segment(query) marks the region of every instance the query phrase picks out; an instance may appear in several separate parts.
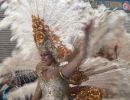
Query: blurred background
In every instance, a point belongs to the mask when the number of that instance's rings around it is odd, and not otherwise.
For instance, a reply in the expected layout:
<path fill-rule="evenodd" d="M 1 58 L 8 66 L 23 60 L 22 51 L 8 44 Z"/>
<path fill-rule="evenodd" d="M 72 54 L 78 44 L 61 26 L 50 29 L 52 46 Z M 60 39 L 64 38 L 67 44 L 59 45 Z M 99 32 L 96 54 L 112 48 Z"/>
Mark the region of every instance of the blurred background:
<path fill-rule="evenodd" d="M 3 29 L 5 30 L 1 30 L 0 33 L 0 63 L 1 63 L 3 59 L 9 56 L 11 56 L 11 53 L 12 51 L 15 47 L 15 42 L 10 42 L 10 36 L 11 38 L 10 30 L 8 29 Z M 103 4 L 111 9 L 118 9 L 125 10 L 128 14 L 129 18 L 130 16 L 130 0 L 85 0 L 83 1 L 90 2 L 92 6 L 92 7 L 97 8 L 98 5 Z M 129 20 L 125 22 L 125 26 L 128 32 L 130 33 L 130 20 Z M 3 12 L 4 14 L 4 10 L 0 9 L 0 19 L 1 21 L 4 17 Z"/>

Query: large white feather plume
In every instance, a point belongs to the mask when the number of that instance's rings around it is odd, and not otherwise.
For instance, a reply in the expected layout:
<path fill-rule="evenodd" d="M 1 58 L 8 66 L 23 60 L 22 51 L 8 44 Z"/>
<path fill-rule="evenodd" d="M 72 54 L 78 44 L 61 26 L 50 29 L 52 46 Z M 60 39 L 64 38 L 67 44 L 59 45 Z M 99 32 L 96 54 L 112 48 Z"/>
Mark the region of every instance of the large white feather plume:
<path fill-rule="evenodd" d="M 17 49 L 12 53 L 12 57 L 10 57 L 4 60 L 3 63 L 4 69 L 6 65 L 8 67 L 10 67 L 6 69 L 12 70 L 13 67 L 13 71 L 16 67 L 20 69 L 21 69 L 20 66 L 28 66 L 29 69 L 34 69 L 36 65 L 40 60 L 40 59 L 37 48 L 36 48 L 33 36 L 32 21 L 32 15 L 40 16 L 40 18 L 44 19 L 46 25 L 47 24 L 53 32 L 55 34 L 59 36 L 61 38 L 60 39 L 67 48 L 73 51 L 74 49 L 73 45 L 77 37 L 78 37 L 83 34 L 83 32 L 81 28 L 82 24 L 80 22 L 80 16 L 78 16 L 78 11 L 75 9 L 78 5 L 77 1 L 70 6 L 66 0 L 19 0 L 7 0 L 2 4 L 1 8 L 5 9 L 5 13 L 4 13 L 6 17 L 0 22 L 0 29 L 6 28 L 8 27 L 11 29 L 12 35 L 11 41 L 16 41 L 17 43 L 16 47 Z"/>
<path fill-rule="evenodd" d="M 113 61 L 107 61 L 109 60 L 102 58 L 98 57 L 96 58 L 91 58 L 87 59 L 83 65 L 81 67 L 80 65 L 80 70 L 85 72 L 85 75 L 89 77 L 89 80 L 88 80 L 80 85 L 85 86 L 93 86 L 98 87 L 102 89 L 106 89 L 109 95 L 108 98 L 110 98 L 110 100 L 114 100 L 112 99 L 114 98 L 118 98 L 117 100 L 122 100 L 121 97 L 124 100 L 129 100 L 130 86 L 129 81 L 130 83 L 130 69 L 129 64 L 125 61 L 123 61 L 120 59 Z M 115 100 L 117 99 L 114 99 Z"/>

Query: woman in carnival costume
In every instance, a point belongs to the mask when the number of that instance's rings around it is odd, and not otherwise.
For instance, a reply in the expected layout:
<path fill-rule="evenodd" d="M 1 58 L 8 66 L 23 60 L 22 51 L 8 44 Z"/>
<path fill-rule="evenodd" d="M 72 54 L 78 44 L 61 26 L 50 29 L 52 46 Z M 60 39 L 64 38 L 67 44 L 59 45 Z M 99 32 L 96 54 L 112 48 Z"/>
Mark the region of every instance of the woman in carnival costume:
<path fill-rule="evenodd" d="M 62 0 L 7 0 L 3 2 L 1 7 L 5 9 L 5 13 L 6 17 L 1 21 L 0 26 L 1 30 L 3 28 L 9 27 L 12 32 L 12 36 L 11 40 L 17 40 L 17 49 L 12 53 L 12 57 L 7 58 L 3 62 L 3 66 L 0 70 L 0 74 L 3 75 L 13 71 L 20 70 L 31 70 L 36 71 L 38 77 L 38 81 L 20 87 L 9 92 L 8 100 L 13 100 L 18 100 L 16 99 L 26 100 L 26 95 L 29 96 L 34 95 L 32 99 L 37 100 L 41 99 L 50 100 L 66 100 L 72 98 L 79 100 L 101 100 L 104 98 L 112 99 L 116 100 L 120 96 L 128 100 L 129 88 L 129 63 L 124 61 L 116 56 L 112 61 L 108 60 L 108 56 L 102 56 L 100 52 L 105 40 L 110 37 L 121 36 L 120 32 L 115 32 L 117 28 L 125 30 L 123 27 L 123 23 L 126 15 L 123 11 L 109 11 L 104 7 L 102 6 L 98 9 L 94 9 L 87 3 L 77 0 L 70 1 Z M 69 92 L 72 95 L 68 95 Z M 84 30 L 82 29 L 84 26 Z"/>

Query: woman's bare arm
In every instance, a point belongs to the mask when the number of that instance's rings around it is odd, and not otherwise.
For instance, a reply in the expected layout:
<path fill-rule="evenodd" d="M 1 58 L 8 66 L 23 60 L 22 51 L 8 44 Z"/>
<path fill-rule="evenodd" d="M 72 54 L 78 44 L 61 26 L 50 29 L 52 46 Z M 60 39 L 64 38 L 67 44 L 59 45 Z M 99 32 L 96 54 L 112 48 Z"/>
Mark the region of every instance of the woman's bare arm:
<path fill-rule="evenodd" d="M 93 26 L 93 22 L 92 19 L 88 25 L 86 22 L 84 29 L 84 37 L 81 39 L 80 39 L 79 43 L 80 41 L 78 48 L 79 48 L 79 52 L 77 54 L 74 58 L 75 59 L 72 59 L 70 63 L 61 70 L 61 72 L 64 76 L 68 78 L 76 69 L 79 65 L 80 67 L 80 63 L 81 64 L 83 59 L 87 56 L 87 48 L 89 41 L 89 37 L 92 31 Z"/>
<path fill-rule="evenodd" d="M 40 99 L 42 96 L 42 91 L 41 90 L 39 81 L 38 81 L 36 89 L 34 94 L 32 98 L 32 100 L 40 100 Z"/>
<path fill-rule="evenodd" d="M 61 70 L 61 71 L 64 76 L 68 78 L 76 69 L 79 65 L 80 67 L 80 63 L 81 64 L 83 59 L 85 58 L 87 50 L 86 52 L 86 44 L 84 39 L 82 39 L 81 41 L 80 39 L 80 43 L 79 46 L 80 44 L 78 52 L 74 59 L 66 66 Z"/>

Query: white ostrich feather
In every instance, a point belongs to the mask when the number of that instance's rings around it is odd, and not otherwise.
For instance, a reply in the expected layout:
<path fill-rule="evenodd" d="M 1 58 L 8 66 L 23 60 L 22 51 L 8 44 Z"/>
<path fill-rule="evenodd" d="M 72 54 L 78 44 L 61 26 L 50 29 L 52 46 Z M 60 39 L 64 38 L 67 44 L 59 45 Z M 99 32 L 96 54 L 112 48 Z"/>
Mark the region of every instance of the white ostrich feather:
<path fill-rule="evenodd" d="M 128 21 L 128 16 L 124 11 L 118 10 L 112 10 L 112 11 L 107 8 L 103 5 L 101 5 L 97 8 L 96 9 L 92 8 L 89 2 L 84 3 L 82 2 L 78 3 L 78 4 L 76 9 L 78 10 L 81 22 L 82 23 L 90 24 L 91 20 L 93 21 L 93 25 L 91 34 L 90 34 L 88 46 L 90 47 L 87 47 L 88 52 L 88 56 L 91 56 L 96 55 L 96 54 L 103 45 L 112 43 L 113 41 L 115 44 L 115 41 L 119 41 L 118 37 L 119 38 L 123 40 L 120 40 L 120 42 L 124 42 L 123 39 L 127 41 L 129 40 L 128 37 L 130 37 L 126 30 L 124 26 L 124 23 L 127 19 Z M 70 0 L 69 3 L 72 4 L 76 1 L 81 1 L 79 0 Z M 124 50 L 129 49 L 128 45 L 129 43 L 129 42 L 127 42 L 127 48 L 125 43 Z M 125 59 L 126 61 L 126 57 L 120 56 L 119 58 Z M 112 40 L 110 39 L 114 39 L 114 41 Z M 121 55 L 123 55 L 122 53 Z M 127 51 L 128 53 L 128 50 Z"/>
<path fill-rule="evenodd" d="M 26 98 L 31 98 L 35 91 L 37 84 L 37 82 L 33 82 L 35 83 L 31 83 L 27 85 L 25 85 L 22 87 L 18 88 L 13 91 L 9 93 L 8 100 L 15 100 L 19 99 L 22 100 L 26 100 Z"/>
<path fill-rule="evenodd" d="M 33 36 L 32 27 L 32 15 L 40 16 L 40 18 L 44 19 L 46 25 L 47 24 L 53 32 L 55 34 L 59 36 L 63 44 L 69 49 L 73 51 L 74 49 L 73 45 L 77 37 L 78 37 L 83 34 L 83 32 L 81 28 L 82 24 L 80 22 L 77 10 L 73 10 L 78 6 L 76 1 L 75 3 L 74 3 L 70 6 L 66 0 L 19 0 L 7 0 L 3 3 L 2 8 L 5 9 L 5 13 L 6 17 L 0 22 L 0 29 L 7 28 L 5 27 L 10 27 L 11 33 L 12 31 L 12 36 L 11 41 L 17 41 L 16 50 L 12 53 L 12 57 L 8 58 L 3 61 L 3 66 L 6 67 L 4 66 L 10 67 L 7 69 L 14 69 L 17 67 L 21 68 L 19 66 L 23 65 L 24 66 L 31 66 L 33 70 L 34 69 L 36 65 L 40 60 L 40 56 L 39 56 L 37 48 L 36 48 Z M 3 71 L 3 70 L 0 73 L 1 75 Z"/>
<path fill-rule="evenodd" d="M 124 27 L 124 23 L 128 18 L 127 14 L 123 11 L 119 10 L 113 10 L 111 11 L 103 5 L 100 5 L 98 8 L 94 9 L 90 6 L 89 7 L 89 3 L 86 3 L 87 6 L 80 6 L 79 15 L 81 19 L 81 22 L 84 23 L 88 24 L 92 21 L 91 20 L 93 21 L 93 25 L 91 34 L 89 38 L 89 44 L 88 42 L 89 47 L 87 47 L 88 49 L 88 56 L 92 56 L 97 53 L 106 40 L 106 38 L 116 37 L 118 37 L 116 36 L 121 37 L 120 35 L 125 34 L 126 29 Z"/>
<path fill-rule="evenodd" d="M 88 56 L 93 56 L 93 54 L 95 54 L 98 50 L 99 52 L 99 50 L 101 46 L 105 41 L 104 39 L 107 37 L 108 38 L 114 37 L 114 36 L 118 35 L 118 36 L 123 34 L 126 33 L 121 31 L 123 30 L 127 30 L 124 27 L 124 23 L 127 18 L 127 14 L 125 12 L 121 11 L 109 11 L 103 7 L 101 5 L 101 8 L 96 10 L 92 10 L 94 11 L 92 13 L 91 11 L 91 16 L 94 16 L 86 19 L 87 20 L 89 20 L 87 21 L 85 21 L 89 23 L 89 21 L 90 20 L 93 20 L 93 28 L 92 32 L 90 36 L 88 51 Z M 90 15 L 88 12 L 86 15 L 86 16 Z M 118 30 L 118 32 L 115 32 L 115 30 Z M 101 9 L 102 8 L 104 9 Z"/>
<path fill-rule="evenodd" d="M 87 59 L 85 63 L 81 66 L 80 67 L 81 69 L 80 70 L 85 72 L 85 75 L 89 77 L 89 81 L 88 79 L 87 81 L 82 83 L 81 85 L 86 86 L 91 86 L 98 87 L 103 89 L 107 89 L 108 90 L 110 95 L 111 95 L 111 93 L 116 97 L 120 96 L 124 98 L 129 98 L 128 97 L 130 92 L 130 83 L 129 85 L 130 79 L 130 68 L 128 63 L 119 59 L 120 60 L 113 61 L 109 61 L 103 58 L 97 57 L 99 58 L 91 58 Z M 128 99 L 124 99 L 126 100 Z"/>

